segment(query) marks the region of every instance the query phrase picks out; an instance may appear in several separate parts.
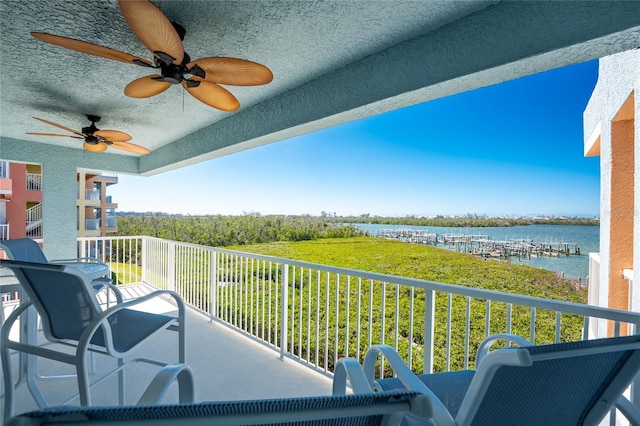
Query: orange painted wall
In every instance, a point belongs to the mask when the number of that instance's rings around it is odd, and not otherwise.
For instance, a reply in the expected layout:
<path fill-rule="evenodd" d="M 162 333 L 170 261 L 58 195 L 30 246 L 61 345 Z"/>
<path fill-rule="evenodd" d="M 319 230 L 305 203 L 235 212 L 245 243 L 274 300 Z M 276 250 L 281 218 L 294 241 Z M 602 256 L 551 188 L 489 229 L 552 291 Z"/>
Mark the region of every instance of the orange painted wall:
<path fill-rule="evenodd" d="M 611 211 L 609 282 L 609 292 L 608 299 L 609 307 L 628 311 L 629 305 L 629 282 L 623 276 L 623 269 L 633 267 L 634 215 L 634 169 L 635 165 L 634 150 L 634 121 L 630 120 L 612 121 L 612 134 L 611 195 Z M 626 330 L 620 330 L 624 334 Z"/>

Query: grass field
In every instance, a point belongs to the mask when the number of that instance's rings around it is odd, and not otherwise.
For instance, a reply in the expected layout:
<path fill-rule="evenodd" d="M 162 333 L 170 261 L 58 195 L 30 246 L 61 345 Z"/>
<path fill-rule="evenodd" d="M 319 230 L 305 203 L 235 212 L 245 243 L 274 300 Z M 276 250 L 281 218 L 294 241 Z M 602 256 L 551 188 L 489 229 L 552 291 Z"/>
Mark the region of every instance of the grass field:
<path fill-rule="evenodd" d="M 357 237 L 353 238 L 325 239 L 300 242 L 279 242 L 242 246 L 228 247 L 231 249 L 322 264 L 453 284 L 580 303 L 587 303 L 587 289 L 579 286 L 573 281 L 559 276 L 553 272 L 524 265 L 514 265 L 502 261 L 480 258 L 470 255 L 427 246 L 416 245 L 370 237 Z"/>

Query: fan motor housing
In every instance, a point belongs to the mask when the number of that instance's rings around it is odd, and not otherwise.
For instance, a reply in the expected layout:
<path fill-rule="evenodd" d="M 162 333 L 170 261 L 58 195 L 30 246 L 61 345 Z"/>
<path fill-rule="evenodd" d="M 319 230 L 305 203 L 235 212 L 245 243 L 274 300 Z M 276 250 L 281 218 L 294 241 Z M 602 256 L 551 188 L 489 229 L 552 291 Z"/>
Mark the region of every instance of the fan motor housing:
<path fill-rule="evenodd" d="M 174 84 L 178 84 L 185 79 L 183 76 L 186 70 L 182 65 L 178 66 L 178 65 L 171 64 L 163 67 L 162 66 L 161 73 L 164 81 Z"/>
<path fill-rule="evenodd" d="M 92 134 L 89 133 L 84 131 L 86 129 L 83 129 L 83 133 L 87 134 L 86 139 L 85 137 L 85 142 L 90 144 L 95 145 L 99 143 L 100 141 L 97 137 Z"/>

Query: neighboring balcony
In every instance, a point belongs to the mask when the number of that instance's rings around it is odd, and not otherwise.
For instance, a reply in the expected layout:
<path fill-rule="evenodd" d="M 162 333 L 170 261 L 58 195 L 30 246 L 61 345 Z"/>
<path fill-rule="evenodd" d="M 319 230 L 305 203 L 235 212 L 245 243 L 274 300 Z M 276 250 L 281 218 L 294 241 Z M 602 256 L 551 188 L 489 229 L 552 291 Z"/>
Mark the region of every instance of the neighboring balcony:
<path fill-rule="evenodd" d="M 112 196 L 108 195 L 105 198 L 105 207 L 108 208 L 113 208 L 113 209 L 117 208 L 118 204 L 114 202 L 113 201 Z"/>
<path fill-rule="evenodd" d="M 101 199 L 101 191 L 96 189 L 85 189 L 85 200 L 88 201 L 95 201 L 99 202 Z"/>
<path fill-rule="evenodd" d="M 117 218 L 115 215 L 111 216 L 112 215 L 107 215 L 105 219 L 106 221 L 106 232 L 117 232 Z"/>
<path fill-rule="evenodd" d="M 42 191 L 42 174 L 40 173 L 26 173 L 26 190 L 31 191 Z"/>
<path fill-rule="evenodd" d="M 474 368 L 476 346 L 487 335 L 497 333 L 516 333 L 539 344 L 587 339 L 591 335 L 592 319 L 613 325 L 614 330 L 628 329 L 632 334 L 639 331 L 640 313 L 626 312 L 587 305 L 499 292 L 284 259 L 148 237 L 78 238 L 78 256 L 96 256 L 109 264 L 121 288 L 131 293 L 159 289 L 177 291 L 192 308 L 188 320 L 189 346 L 186 360 L 195 372 L 197 400 L 266 398 L 287 396 L 329 394 L 334 365 L 339 358 L 346 356 L 360 358 L 370 345 L 384 343 L 396 348 L 416 373 Z M 633 392 L 634 403 L 640 407 L 640 392 Z M 173 353 L 159 344 L 157 352 Z M 379 374 L 388 371 L 382 363 Z M 66 386 L 73 388 L 73 379 Z"/>

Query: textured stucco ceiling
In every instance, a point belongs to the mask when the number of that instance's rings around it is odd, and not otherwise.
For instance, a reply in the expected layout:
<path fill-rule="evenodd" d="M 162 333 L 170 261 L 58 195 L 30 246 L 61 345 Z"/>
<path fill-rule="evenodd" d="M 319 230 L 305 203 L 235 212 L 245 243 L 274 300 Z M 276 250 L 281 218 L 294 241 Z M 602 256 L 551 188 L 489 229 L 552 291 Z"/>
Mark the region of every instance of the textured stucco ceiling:
<path fill-rule="evenodd" d="M 149 175 L 396 108 L 562 66 L 572 64 L 640 46 L 640 3 L 634 1 L 612 2 L 584 1 L 554 2 L 436 1 L 155 1 L 168 18 L 186 27 L 185 50 L 193 59 L 214 56 L 240 57 L 264 64 L 272 70 L 275 78 L 269 85 L 252 87 L 227 87 L 239 100 L 242 108 L 232 113 L 218 111 L 198 102 L 177 85 L 150 99 L 127 98 L 122 91 L 131 80 L 153 73 L 147 69 L 72 51 L 38 41 L 28 33 L 38 31 L 79 39 L 151 59 L 151 55 L 126 25 L 116 0 L 0 0 L 0 158 L 45 163 L 70 162 L 79 167 Z M 153 151 L 144 157 L 113 149 L 97 154 L 84 151 L 79 140 L 30 136 L 24 132 L 59 132 L 31 117 L 40 117 L 78 130 L 89 124 L 84 114 L 101 115 L 100 128 L 121 130 L 133 135 L 133 141 Z"/>

